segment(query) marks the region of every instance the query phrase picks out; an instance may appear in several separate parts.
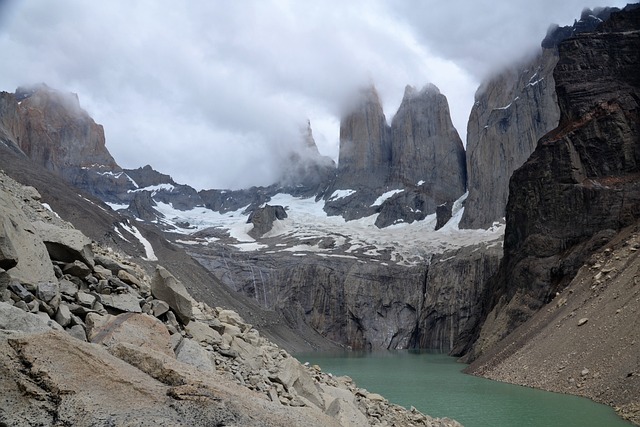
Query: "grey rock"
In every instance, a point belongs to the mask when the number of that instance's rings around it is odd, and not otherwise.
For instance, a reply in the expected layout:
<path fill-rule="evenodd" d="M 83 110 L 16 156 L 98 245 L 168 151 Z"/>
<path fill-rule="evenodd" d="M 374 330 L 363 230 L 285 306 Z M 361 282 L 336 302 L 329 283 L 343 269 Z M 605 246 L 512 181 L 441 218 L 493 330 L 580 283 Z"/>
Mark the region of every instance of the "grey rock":
<path fill-rule="evenodd" d="M 18 308 L 26 312 L 31 312 L 31 310 L 27 303 L 24 302 L 26 301 L 20 300 L 16 302 L 15 301 L 14 307 Z"/>
<path fill-rule="evenodd" d="M 72 315 L 68 307 L 69 306 L 63 305 L 65 304 L 60 304 L 57 310 L 55 315 L 54 320 L 63 327 L 64 327 L 68 326 L 71 322 L 71 317 Z"/>
<path fill-rule="evenodd" d="M 580 326 L 581 326 L 587 323 L 589 319 L 587 318 L 582 318 L 578 320 L 577 325 Z"/>
<path fill-rule="evenodd" d="M 68 296 L 73 297 L 77 295 L 79 290 L 78 286 L 74 283 L 66 279 L 63 278 L 59 280 L 59 288 L 61 293 Z"/>
<path fill-rule="evenodd" d="M 444 226 L 451 219 L 452 215 L 452 203 L 444 203 L 437 206 L 436 211 L 436 216 L 437 220 L 436 223 L 435 230 L 438 230 Z"/>
<path fill-rule="evenodd" d="M 286 210 L 282 206 L 276 205 L 274 206 L 267 204 L 265 206 L 252 211 L 247 220 L 247 223 L 253 224 L 253 229 L 249 231 L 249 235 L 255 238 L 260 237 L 271 230 L 275 221 L 287 218 Z"/>
<path fill-rule="evenodd" d="M 60 293 L 59 285 L 58 282 L 42 282 L 37 284 L 37 290 L 36 294 L 37 298 L 41 300 L 46 302 L 50 302 L 54 297 Z"/>
<path fill-rule="evenodd" d="M 93 305 L 96 301 L 96 296 L 82 291 L 78 291 L 76 295 L 77 301 L 80 305 L 88 307 L 93 307 Z"/>
<path fill-rule="evenodd" d="M 27 303 L 34 299 L 33 294 L 26 289 L 21 283 L 13 279 L 8 285 L 8 289 L 16 295 L 19 299 L 24 301 Z"/>
<path fill-rule="evenodd" d="M 410 86 L 406 87 L 402 102 L 391 123 L 391 175 L 389 183 L 392 187 L 396 184 L 404 185 L 417 183 L 421 181 L 428 187 L 437 204 L 458 199 L 466 190 L 466 159 L 463 144 L 451 121 L 447 99 L 434 85 L 430 84 L 419 91 Z"/>
<path fill-rule="evenodd" d="M 175 350 L 176 357 L 178 361 L 194 366 L 199 370 L 207 372 L 213 370 L 214 366 L 209 356 L 209 353 L 193 340 L 189 339 L 183 339 Z"/>
<path fill-rule="evenodd" d="M 114 260 L 110 258 L 106 257 L 102 255 L 98 255 L 94 257 L 95 264 L 100 265 L 110 270 L 113 275 L 117 275 L 120 270 L 125 269 L 125 266 Z"/>
<path fill-rule="evenodd" d="M 557 48 L 544 49 L 530 62 L 510 67 L 488 81 L 483 83 L 477 91 L 468 124 L 467 137 L 467 164 L 469 193 L 460 225 L 461 228 L 487 228 L 504 217 L 509 191 L 509 180 L 514 171 L 524 163 L 534 150 L 539 139 L 558 125 L 560 113 L 556 97 L 553 71 L 558 59 Z"/>
<path fill-rule="evenodd" d="M 91 268 L 87 266 L 83 261 L 76 260 L 72 262 L 67 264 L 63 268 L 63 273 L 67 274 L 81 278 L 83 278 L 91 274 Z"/>
<path fill-rule="evenodd" d="M 184 327 L 187 334 L 191 335 L 192 339 L 200 343 L 209 344 L 213 345 L 222 343 L 222 339 L 221 335 L 216 331 L 205 324 L 197 321 L 192 321 Z"/>
<path fill-rule="evenodd" d="M 154 298 L 167 302 L 182 324 L 187 325 L 193 315 L 192 308 L 192 304 L 191 299 L 184 285 L 180 282 L 163 267 L 157 266 L 155 275 L 151 284 L 151 291 Z"/>
<path fill-rule="evenodd" d="M 168 312 L 170 308 L 168 304 L 164 301 L 158 300 L 154 300 L 150 303 L 152 311 L 152 312 L 155 317 L 159 317 Z"/>
<path fill-rule="evenodd" d="M 9 269 L 15 267 L 18 262 L 18 253 L 14 247 L 9 235 L 11 229 L 13 229 L 13 225 L 8 217 L 3 217 L 0 221 L 0 268 L 5 269 Z"/>
<path fill-rule="evenodd" d="M 126 293 L 124 294 L 119 294 L 101 295 L 100 299 L 102 304 L 107 307 L 114 308 L 121 311 L 136 313 L 141 313 L 142 311 L 140 303 L 141 299 L 137 296 L 130 294 Z"/>
<path fill-rule="evenodd" d="M 109 279 L 113 274 L 110 270 L 104 267 L 99 265 L 95 265 L 93 268 L 93 272 L 97 279 L 101 280 L 105 279 Z"/>
<path fill-rule="evenodd" d="M 47 316 L 46 319 L 22 310 L 4 302 L 0 302 L 0 329 L 7 330 L 11 330 L 31 333 L 32 332 L 44 332 L 49 331 L 54 328 L 53 323 Z"/>
<path fill-rule="evenodd" d="M 73 337 L 82 341 L 87 341 L 86 332 L 84 327 L 80 325 L 75 325 L 73 326 L 67 330 L 67 333 Z"/>
<path fill-rule="evenodd" d="M 94 264 L 94 258 L 91 246 L 91 240 L 80 231 L 75 229 L 63 229 L 51 224 L 40 221 L 32 223 L 45 244 L 52 259 L 69 263 L 79 260 L 92 268 Z"/>

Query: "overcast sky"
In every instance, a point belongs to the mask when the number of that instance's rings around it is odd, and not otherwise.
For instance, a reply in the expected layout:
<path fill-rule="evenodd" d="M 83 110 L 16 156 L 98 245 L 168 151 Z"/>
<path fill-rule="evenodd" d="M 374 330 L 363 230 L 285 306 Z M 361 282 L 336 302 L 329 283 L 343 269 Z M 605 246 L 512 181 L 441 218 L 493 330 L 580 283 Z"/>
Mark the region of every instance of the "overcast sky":
<path fill-rule="evenodd" d="M 473 96 L 481 80 L 497 68 L 537 48 L 551 23 L 570 25 L 585 7 L 601 6 L 580 0 L 509 0 L 439 1 L 349 0 L 296 1 L 258 0 L 218 1 L 120 0 L 98 1 L 72 0 L 0 0 L 0 90 L 12 92 L 20 85 L 44 82 L 59 90 L 77 92 L 82 107 L 105 128 L 108 149 L 122 167 L 133 168 L 149 164 L 178 181 L 200 188 L 235 188 L 271 183 L 276 177 L 279 158 L 300 139 L 300 129 L 309 118 L 320 152 L 337 160 L 340 110 L 345 100 L 361 86 L 375 84 L 390 122 L 408 83 L 419 88 L 431 82 L 448 98 L 454 123 L 464 141 Z M 608 6 L 623 6 L 627 1 L 609 1 Z"/>

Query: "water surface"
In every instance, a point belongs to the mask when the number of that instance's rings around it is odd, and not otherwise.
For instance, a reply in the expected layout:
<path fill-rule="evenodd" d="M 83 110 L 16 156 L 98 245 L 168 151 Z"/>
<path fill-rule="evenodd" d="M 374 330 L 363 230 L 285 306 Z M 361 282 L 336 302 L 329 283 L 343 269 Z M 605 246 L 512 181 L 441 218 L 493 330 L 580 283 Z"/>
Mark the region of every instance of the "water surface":
<path fill-rule="evenodd" d="M 465 366 L 447 355 L 421 351 L 383 351 L 375 352 L 310 353 L 295 355 L 300 361 L 319 365 L 323 371 L 338 375 L 350 375 L 360 387 L 383 395 L 392 402 L 407 407 L 413 406 L 430 416 L 455 418 L 466 427 L 568 427 L 574 426 L 589 427 L 628 427 L 632 425 L 618 417 L 612 408 L 579 397 L 548 392 L 484 379 L 461 373 Z"/>

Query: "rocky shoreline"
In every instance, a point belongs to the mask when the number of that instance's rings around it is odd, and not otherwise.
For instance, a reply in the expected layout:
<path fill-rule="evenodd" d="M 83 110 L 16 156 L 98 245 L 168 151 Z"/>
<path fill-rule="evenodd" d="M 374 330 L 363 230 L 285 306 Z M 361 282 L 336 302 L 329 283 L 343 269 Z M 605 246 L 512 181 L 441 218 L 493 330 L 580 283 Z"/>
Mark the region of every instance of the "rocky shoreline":
<path fill-rule="evenodd" d="M 111 249 L 94 243 L 42 204 L 38 192 L 31 187 L 23 187 L 2 173 L 0 177 L 1 208 L 4 220 L 0 242 L 0 318 L 0 383 L 4 391 L 0 408 L 0 421 L 6 425 L 221 425 L 338 425 L 348 426 L 387 425 L 460 426 L 457 422 L 447 419 L 435 419 L 388 402 L 384 397 L 360 388 L 348 377 L 337 377 L 324 373 L 316 366 L 304 366 L 288 353 L 266 339 L 234 311 L 210 307 L 191 298 L 183 284 L 161 265 L 152 270 Z"/>

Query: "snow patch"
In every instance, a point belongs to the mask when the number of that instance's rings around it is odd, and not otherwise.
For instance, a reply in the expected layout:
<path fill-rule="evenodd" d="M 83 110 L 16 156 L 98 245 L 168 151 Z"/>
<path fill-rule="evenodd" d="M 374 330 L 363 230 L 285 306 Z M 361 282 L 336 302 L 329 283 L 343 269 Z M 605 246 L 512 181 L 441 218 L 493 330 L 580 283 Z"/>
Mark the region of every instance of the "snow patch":
<path fill-rule="evenodd" d="M 148 261 L 159 261 L 155 254 L 153 248 L 151 244 L 141 233 L 135 226 L 129 226 L 124 223 L 120 223 L 120 226 L 138 239 L 143 246 L 145 251 L 146 257 L 142 258 Z"/>
<path fill-rule="evenodd" d="M 394 189 L 396 190 L 387 191 L 377 198 L 371 206 L 372 207 L 378 206 L 385 202 L 388 199 L 394 195 L 404 191 L 403 189 Z M 421 181 L 419 182 L 423 182 L 425 181 Z"/>
<path fill-rule="evenodd" d="M 129 208 L 128 207 L 128 205 L 124 204 L 119 204 L 115 203 L 105 202 L 109 207 L 115 211 L 125 209 Z"/>
<path fill-rule="evenodd" d="M 133 190 L 128 190 L 128 193 L 134 193 L 144 191 L 151 191 L 153 196 L 156 193 L 161 190 L 172 191 L 176 188 L 172 184 L 168 184 L 164 183 L 162 184 L 154 185 L 141 188 L 137 188 Z"/>
<path fill-rule="evenodd" d="M 495 108 L 493 109 L 496 110 L 505 110 L 511 107 L 513 103 L 520 99 L 517 96 L 514 100 L 507 105 L 503 107 Z"/>
<path fill-rule="evenodd" d="M 331 201 L 336 200 L 347 197 L 357 192 L 354 190 L 346 189 L 348 190 L 338 190 L 334 191 L 334 192 L 328 200 Z"/>
<path fill-rule="evenodd" d="M 60 218 L 60 216 L 53 210 L 49 204 L 45 203 L 41 203 L 43 207 L 52 213 L 56 218 Z"/>

